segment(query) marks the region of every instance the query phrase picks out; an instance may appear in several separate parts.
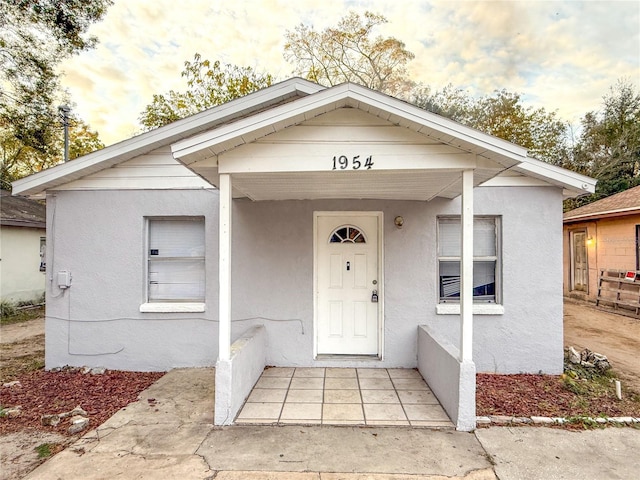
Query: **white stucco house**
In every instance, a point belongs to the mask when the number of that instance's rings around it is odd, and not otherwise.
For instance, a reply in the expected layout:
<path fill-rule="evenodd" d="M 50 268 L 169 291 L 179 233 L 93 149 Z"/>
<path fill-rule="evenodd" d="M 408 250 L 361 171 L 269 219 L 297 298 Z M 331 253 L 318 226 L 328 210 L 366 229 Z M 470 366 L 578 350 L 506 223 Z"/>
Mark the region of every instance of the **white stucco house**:
<path fill-rule="evenodd" d="M 37 302 L 41 301 L 45 291 L 45 264 L 46 220 L 45 205 L 40 202 L 26 198 L 16 197 L 6 190 L 0 190 L 0 299 L 11 304 Z"/>
<path fill-rule="evenodd" d="M 265 366 L 418 367 L 459 430 L 475 428 L 475 372 L 561 372 L 563 359 L 562 316 L 562 199 L 594 191 L 595 180 L 527 157 L 527 150 L 361 86 L 348 84 L 327 88 L 295 78 L 15 182 L 14 194 L 46 197 L 48 214 L 46 348 L 46 368 L 70 364 L 133 370 L 164 370 L 176 367 L 216 365 L 216 424 L 230 424 Z"/>

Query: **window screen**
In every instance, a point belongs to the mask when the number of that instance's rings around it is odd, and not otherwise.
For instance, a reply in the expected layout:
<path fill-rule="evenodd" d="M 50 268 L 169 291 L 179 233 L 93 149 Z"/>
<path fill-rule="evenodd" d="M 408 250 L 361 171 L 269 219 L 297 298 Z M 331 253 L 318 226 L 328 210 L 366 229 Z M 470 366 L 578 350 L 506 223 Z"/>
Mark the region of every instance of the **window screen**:
<path fill-rule="evenodd" d="M 200 217 L 192 218 L 181 217 L 176 219 L 149 219 L 148 250 L 148 302 L 165 302 L 169 301 L 182 302 L 204 302 L 205 292 L 205 244 L 204 219 Z"/>
<path fill-rule="evenodd" d="M 474 217 L 474 240 L 473 253 L 474 257 L 473 270 L 473 294 L 475 302 L 495 303 L 498 301 L 499 267 L 499 217 Z M 461 221 L 459 217 L 443 217 L 438 219 L 438 257 L 439 297 L 441 303 L 452 303 L 459 302 L 460 292 Z"/>

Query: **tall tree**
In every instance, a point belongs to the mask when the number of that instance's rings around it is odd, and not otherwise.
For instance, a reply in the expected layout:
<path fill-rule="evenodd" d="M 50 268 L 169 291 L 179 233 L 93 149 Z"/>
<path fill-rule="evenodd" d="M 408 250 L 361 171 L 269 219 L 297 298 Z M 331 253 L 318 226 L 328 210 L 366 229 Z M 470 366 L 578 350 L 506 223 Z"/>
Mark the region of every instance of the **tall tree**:
<path fill-rule="evenodd" d="M 451 119 L 461 123 L 470 123 L 470 112 L 472 108 L 474 100 L 467 92 L 450 84 L 446 86 L 441 90 L 433 91 L 431 87 L 423 84 L 419 84 L 413 89 L 410 101 L 417 106 L 426 110 Z"/>
<path fill-rule="evenodd" d="M 23 177 L 40 171 L 60 163 L 64 162 L 64 138 L 62 125 L 58 121 L 58 127 L 50 129 L 51 136 L 46 153 L 40 150 L 24 144 L 9 131 L 0 129 L 0 181 L 3 189 L 11 191 L 11 182 Z M 72 115 L 69 120 L 69 159 L 71 160 L 105 147 L 96 131 L 92 131 L 89 126 L 77 117 Z"/>
<path fill-rule="evenodd" d="M 57 68 L 61 61 L 75 54 L 94 47 L 98 39 L 86 34 L 89 26 L 103 17 L 113 0 L 0 0 L 0 150 L 2 181 L 18 178 L 56 162 L 60 124 L 58 116 L 58 105 L 69 101 L 62 89 Z"/>
<path fill-rule="evenodd" d="M 144 128 L 148 130 L 164 125 L 214 106 L 219 105 L 269 86 L 273 83 L 273 77 L 269 74 L 256 72 L 250 67 L 241 67 L 228 64 L 224 65 L 217 61 L 211 63 L 208 59 L 203 60 L 200 54 L 196 53 L 192 62 L 186 61 L 182 77 L 186 78 L 187 90 L 183 92 L 171 91 L 165 95 L 154 95 L 152 103 L 147 106 L 139 119 Z"/>
<path fill-rule="evenodd" d="M 619 80 L 604 97 L 601 111 L 587 113 L 582 120 L 582 132 L 574 153 L 574 162 L 587 174 L 598 179 L 596 195 L 584 201 L 592 201 L 618 192 L 640 184 L 640 95 L 633 84 L 624 80 Z"/>
<path fill-rule="evenodd" d="M 44 153 L 51 149 L 52 131 L 57 125 L 57 106 L 61 100 L 61 89 L 56 68 L 61 61 L 81 51 L 93 48 L 97 41 L 95 37 L 86 35 L 89 26 L 103 17 L 108 6 L 112 4 L 112 0 L 0 0 L 0 128 L 8 130 L 23 144 Z"/>
<path fill-rule="evenodd" d="M 433 92 L 427 87 L 416 89 L 412 100 L 416 105 L 487 133 L 527 148 L 533 157 L 560 166 L 567 158 L 567 137 L 568 125 L 559 119 L 555 112 L 550 112 L 542 108 L 535 108 L 525 105 L 520 95 L 506 90 L 496 90 L 493 94 L 475 98 L 468 95 L 465 91 L 449 85 L 440 91 Z"/>
<path fill-rule="evenodd" d="M 329 86 L 349 81 L 395 96 L 406 96 L 413 84 L 408 77 L 406 66 L 414 58 L 414 54 L 408 51 L 402 41 L 392 37 L 374 36 L 374 29 L 388 22 L 384 16 L 367 11 L 363 17 L 352 11 L 339 21 L 337 27 L 330 27 L 318 33 L 312 26 L 301 24 L 292 31 L 286 31 L 285 36 L 284 58 L 293 64 L 295 73 L 315 82 Z"/>

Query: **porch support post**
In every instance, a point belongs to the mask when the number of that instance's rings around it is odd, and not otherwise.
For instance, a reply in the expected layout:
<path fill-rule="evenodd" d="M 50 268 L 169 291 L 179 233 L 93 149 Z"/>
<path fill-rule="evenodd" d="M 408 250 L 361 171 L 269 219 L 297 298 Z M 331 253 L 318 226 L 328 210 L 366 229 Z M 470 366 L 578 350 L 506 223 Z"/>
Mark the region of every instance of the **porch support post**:
<path fill-rule="evenodd" d="M 473 205 L 473 183 L 474 179 L 473 170 L 462 170 L 461 226 L 461 243 L 462 247 L 460 272 L 461 276 L 460 307 L 460 361 L 464 363 L 472 361 L 473 319 Z"/>
<path fill-rule="evenodd" d="M 226 361 L 230 360 L 231 330 L 231 248 L 232 226 L 232 183 L 230 174 L 220 174 L 219 189 L 220 194 L 219 213 L 219 360 Z"/>

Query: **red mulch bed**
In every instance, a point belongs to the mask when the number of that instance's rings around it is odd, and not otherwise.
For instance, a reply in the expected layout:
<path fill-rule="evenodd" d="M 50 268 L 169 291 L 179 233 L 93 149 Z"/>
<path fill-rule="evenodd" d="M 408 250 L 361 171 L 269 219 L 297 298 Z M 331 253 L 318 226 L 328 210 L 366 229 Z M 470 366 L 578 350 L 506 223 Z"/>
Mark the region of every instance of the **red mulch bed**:
<path fill-rule="evenodd" d="M 161 377 L 163 373 L 108 371 L 101 375 L 84 374 L 79 371 L 73 370 L 55 372 L 40 370 L 24 375 L 19 379 L 22 386 L 0 388 L 0 405 L 6 407 L 22 405 L 22 415 L 15 418 L 0 417 L 0 434 L 13 432 L 31 428 L 68 435 L 69 422 L 64 420 L 56 427 L 41 425 L 40 419 L 43 414 L 58 414 L 69 411 L 79 405 L 90 415 L 90 429 L 100 425 L 121 408 L 137 400 L 139 393 Z M 537 416 L 560 417 L 589 416 L 629 416 L 640 417 L 640 403 L 627 397 L 621 401 L 617 400 L 613 393 L 587 397 L 578 395 L 566 389 L 561 376 L 522 374 L 514 375 L 478 374 L 476 394 L 477 414 L 481 416 L 498 415 L 524 417 Z"/>
<path fill-rule="evenodd" d="M 601 415 L 612 417 L 621 416 L 631 416 L 636 417 L 640 415 L 640 403 L 631 399 L 627 396 L 621 401 L 615 398 L 614 387 L 606 395 L 585 397 L 578 395 L 566 389 L 561 376 L 526 374 L 507 375 L 491 374 L 478 374 L 476 394 L 477 416 L 499 415 L 525 417 L 535 416 L 560 417 L 589 416 L 594 417 Z"/>
<path fill-rule="evenodd" d="M 165 374 L 160 372 L 128 372 L 107 370 L 104 374 L 94 375 L 88 373 L 84 374 L 79 371 L 61 371 L 55 372 L 39 370 L 18 378 L 22 386 L 0 387 L 0 405 L 6 407 L 22 405 L 22 415 L 14 418 L 0 417 L 0 434 L 15 432 L 27 428 L 31 428 L 68 435 L 69 422 L 66 418 L 55 427 L 41 425 L 40 416 L 47 414 L 59 414 L 80 406 L 88 413 L 90 420 L 89 428 L 94 428 L 101 424 L 123 407 L 136 400 L 140 393 Z"/>

